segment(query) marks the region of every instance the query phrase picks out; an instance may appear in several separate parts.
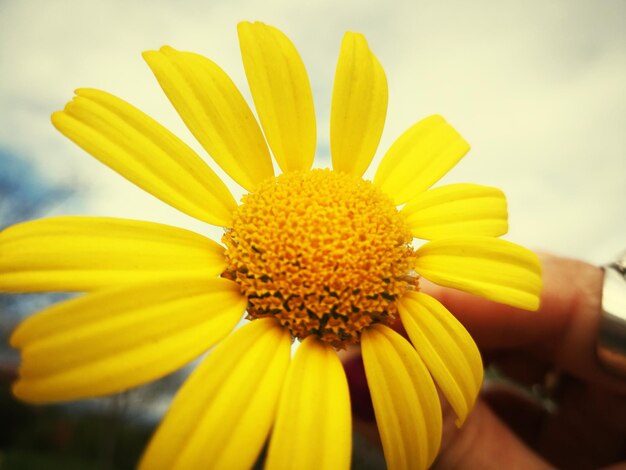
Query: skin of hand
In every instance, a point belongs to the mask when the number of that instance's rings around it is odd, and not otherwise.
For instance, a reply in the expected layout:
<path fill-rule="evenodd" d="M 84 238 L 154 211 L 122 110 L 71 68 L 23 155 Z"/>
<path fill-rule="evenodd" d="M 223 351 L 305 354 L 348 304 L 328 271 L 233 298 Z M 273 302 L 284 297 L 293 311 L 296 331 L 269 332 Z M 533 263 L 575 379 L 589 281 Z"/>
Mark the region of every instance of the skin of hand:
<path fill-rule="evenodd" d="M 534 313 L 502 305 L 454 290 L 423 282 L 420 289 L 440 300 L 465 326 L 480 348 L 485 366 L 492 366 L 508 379 L 487 381 L 472 412 L 461 429 L 456 428 L 454 413 L 442 396 L 444 428 L 440 453 L 432 468 L 444 469 L 542 469 L 547 468 L 576 469 L 626 469 L 626 379 L 606 372 L 596 361 L 595 346 L 600 316 L 603 270 L 583 262 L 542 254 L 544 284 L 540 309 Z M 374 416 L 360 357 L 348 352 L 344 358 L 352 398 L 355 428 L 371 440 L 379 443 Z M 549 408 L 528 390 L 548 392 L 554 406 Z"/>

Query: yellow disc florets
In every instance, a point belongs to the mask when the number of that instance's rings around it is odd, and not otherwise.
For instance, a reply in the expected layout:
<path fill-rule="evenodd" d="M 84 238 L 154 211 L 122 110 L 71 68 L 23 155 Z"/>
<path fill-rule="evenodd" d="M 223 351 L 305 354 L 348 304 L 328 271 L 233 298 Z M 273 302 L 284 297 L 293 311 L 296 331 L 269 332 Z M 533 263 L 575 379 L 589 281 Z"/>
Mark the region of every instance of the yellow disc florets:
<path fill-rule="evenodd" d="M 348 175 L 327 170 L 314 170 L 307 172 L 287 173 L 263 183 L 252 193 L 245 196 L 234 215 L 233 225 L 223 237 L 228 265 L 224 276 L 235 280 L 248 300 L 248 315 L 252 319 L 273 315 L 296 337 L 301 339 L 312 334 L 338 348 L 359 341 L 361 330 L 374 323 L 391 323 L 397 312 L 396 299 L 417 282 L 408 275 L 412 266 L 413 251 L 410 245 L 412 237 L 401 215 L 387 197 L 371 183 Z"/>

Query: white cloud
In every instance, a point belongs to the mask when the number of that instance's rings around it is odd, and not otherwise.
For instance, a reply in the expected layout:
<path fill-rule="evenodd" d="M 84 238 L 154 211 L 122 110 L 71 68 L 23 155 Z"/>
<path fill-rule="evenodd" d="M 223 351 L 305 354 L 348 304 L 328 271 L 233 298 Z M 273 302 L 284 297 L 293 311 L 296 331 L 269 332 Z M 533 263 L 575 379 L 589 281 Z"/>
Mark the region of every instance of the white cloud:
<path fill-rule="evenodd" d="M 153 219 L 197 228 L 201 225 L 152 199 L 91 159 L 54 131 L 47 116 L 71 98 L 72 90 L 80 86 L 100 87 L 127 99 L 171 128 L 204 155 L 167 102 L 138 53 L 165 44 L 206 54 L 226 69 L 247 94 L 234 25 L 241 19 L 259 19 L 278 26 L 292 38 L 306 62 L 316 96 L 321 150 L 327 148 L 328 113 L 336 58 L 343 30 L 363 31 L 386 70 L 391 90 L 388 121 L 378 158 L 401 131 L 426 114 L 439 113 L 449 118 L 474 146 L 471 154 L 445 181 L 475 181 L 502 187 L 509 196 L 511 208 L 511 239 L 531 246 L 599 262 L 623 248 L 626 219 L 624 213 L 626 162 L 626 5 L 622 0 L 595 2 L 570 0 L 511 2 L 489 1 L 313 1 L 306 4 L 282 0 L 139 2 L 81 0 L 45 1 L 0 2 L 0 110 L 0 144 L 36 161 L 51 179 L 72 182 L 87 188 L 91 213 Z"/>

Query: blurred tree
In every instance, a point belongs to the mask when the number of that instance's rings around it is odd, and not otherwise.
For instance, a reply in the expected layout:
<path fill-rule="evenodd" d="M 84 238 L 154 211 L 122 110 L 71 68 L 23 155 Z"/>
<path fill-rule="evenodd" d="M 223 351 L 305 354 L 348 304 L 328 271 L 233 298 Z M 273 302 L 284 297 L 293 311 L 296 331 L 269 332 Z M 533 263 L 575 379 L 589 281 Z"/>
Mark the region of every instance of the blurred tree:
<path fill-rule="evenodd" d="M 8 340 L 12 331 L 24 317 L 74 294 L 32 294 L 0 295 L 0 424 L 0 468 L 23 469 L 45 468 L 54 469 L 94 469 L 133 468 L 155 425 L 168 404 L 173 394 L 187 375 L 185 370 L 173 374 L 151 384 L 107 398 L 85 400 L 75 404 L 47 406 L 31 406 L 18 402 L 11 396 L 10 385 L 17 377 L 19 354 L 9 347 Z M 51 183 L 45 179 L 33 164 L 6 149 L 0 148 L 0 230 L 16 223 L 49 215 L 66 206 L 76 204 L 77 191 L 71 187 Z"/>
<path fill-rule="evenodd" d="M 32 164 L 0 147 L 0 229 L 18 222 L 39 217 L 49 212 L 52 207 L 69 198 L 73 192 L 69 187 L 58 185 L 54 185 L 44 180 Z"/>
<path fill-rule="evenodd" d="M 5 149 L 0 148 L 0 230 L 15 223 L 36 218 L 45 215 L 55 206 L 69 199 L 73 192 L 69 187 L 52 184 L 46 181 L 35 168 L 33 164 Z M 8 347 L 7 340 L 11 331 L 24 316 L 57 300 L 59 296 L 23 295 L 0 295 L 0 365 L 8 366 L 16 360 L 16 354 Z"/>

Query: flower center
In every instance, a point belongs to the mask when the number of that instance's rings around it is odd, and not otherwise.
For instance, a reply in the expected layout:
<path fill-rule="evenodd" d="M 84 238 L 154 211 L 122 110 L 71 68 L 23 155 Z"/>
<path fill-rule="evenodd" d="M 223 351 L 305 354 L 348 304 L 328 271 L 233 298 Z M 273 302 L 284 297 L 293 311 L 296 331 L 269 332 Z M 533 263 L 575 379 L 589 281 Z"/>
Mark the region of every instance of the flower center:
<path fill-rule="evenodd" d="M 412 237 L 403 218 L 389 199 L 369 181 L 329 170 L 314 170 L 307 172 L 287 173 L 262 183 L 254 192 L 244 196 L 234 215 L 233 226 L 223 236 L 228 266 L 224 276 L 237 282 L 248 299 L 248 319 L 254 319 L 272 315 L 297 338 L 302 339 L 312 334 L 338 348 L 358 342 L 363 329 L 374 323 L 391 323 L 397 312 L 396 299 L 412 286 L 417 286 L 417 280 L 409 276 L 414 252 L 410 245 Z"/>

